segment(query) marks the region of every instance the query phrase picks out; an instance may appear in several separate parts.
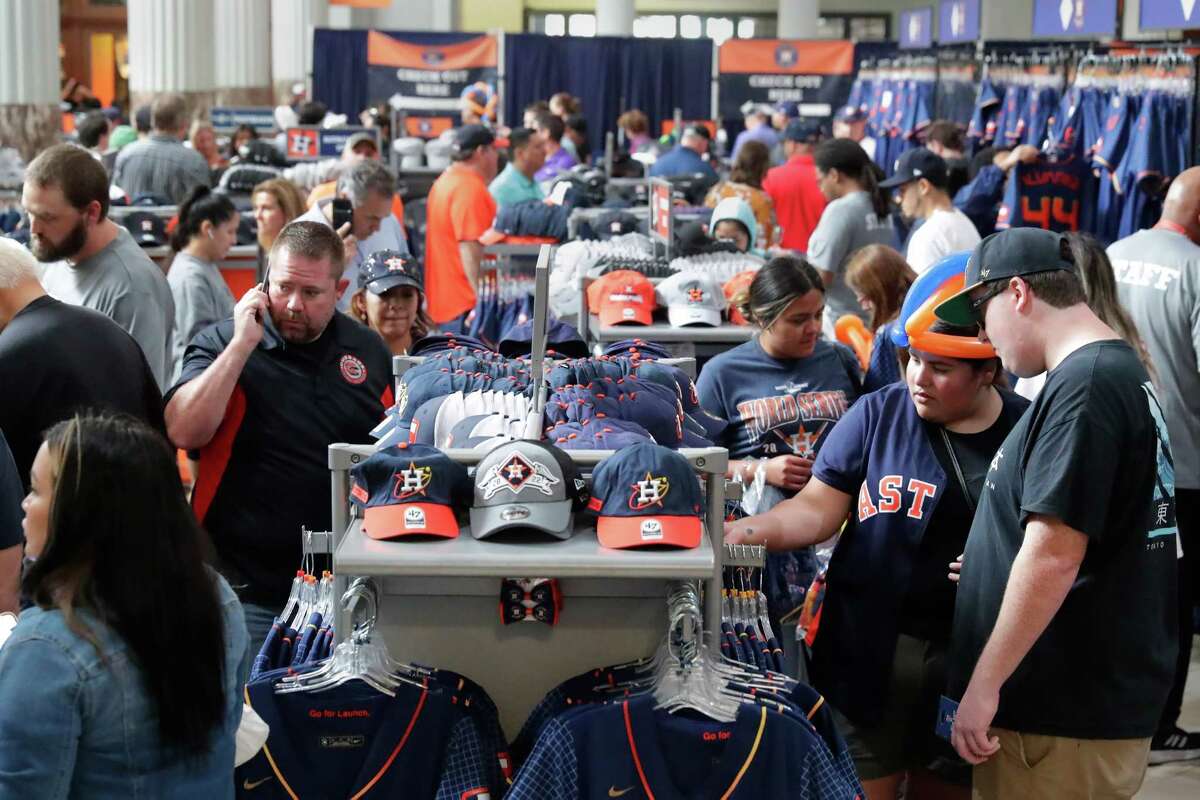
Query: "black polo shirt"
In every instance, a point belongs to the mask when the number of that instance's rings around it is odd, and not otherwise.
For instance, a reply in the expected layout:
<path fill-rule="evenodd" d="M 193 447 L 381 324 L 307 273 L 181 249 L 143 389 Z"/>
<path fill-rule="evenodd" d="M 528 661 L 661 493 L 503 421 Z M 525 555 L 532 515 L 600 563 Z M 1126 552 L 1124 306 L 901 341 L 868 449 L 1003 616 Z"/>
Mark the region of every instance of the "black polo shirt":
<path fill-rule="evenodd" d="M 331 529 L 331 513 L 328 447 L 332 442 L 369 443 L 369 431 L 377 425 L 392 402 L 390 354 L 378 334 L 345 315 L 337 312 L 320 338 L 303 346 L 285 342 L 269 322 L 261 342 L 246 363 L 215 436 L 200 452 L 200 468 L 192 502 L 198 518 L 212 538 L 224 573 L 245 602 L 282 608 L 301 558 L 301 526 L 320 531 Z M 183 384 L 199 376 L 233 340 L 234 321 L 226 320 L 200 331 L 186 349 L 179 381 L 167 394 L 167 402 Z"/>
<path fill-rule="evenodd" d="M 98 311 L 78 306 L 71 306 L 44 294 L 27 305 L 0 330 L 0 428 L 9 443 L 22 485 L 28 489 L 29 471 L 46 429 L 80 412 L 119 412 L 134 415 L 165 435 L 161 393 L 139 345 L 124 329 Z"/>

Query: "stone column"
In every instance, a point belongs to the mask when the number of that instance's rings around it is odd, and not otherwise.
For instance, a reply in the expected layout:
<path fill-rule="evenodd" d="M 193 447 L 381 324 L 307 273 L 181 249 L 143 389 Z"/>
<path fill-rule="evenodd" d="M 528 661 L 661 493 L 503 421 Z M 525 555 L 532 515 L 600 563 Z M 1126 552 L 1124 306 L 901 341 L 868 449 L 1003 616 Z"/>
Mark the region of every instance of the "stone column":
<path fill-rule="evenodd" d="M 311 88 L 309 78 L 312 68 L 312 28 L 327 26 L 329 6 L 327 0 L 271 0 L 270 35 L 271 74 L 274 91 L 274 105 L 290 99 L 291 87 L 296 83 L 303 83 Z"/>
<path fill-rule="evenodd" d="M 632 36 L 635 13 L 635 7 L 634 0 L 596 0 L 597 35 L 604 36 Z"/>
<path fill-rule="evenodd" d="M 192 114 L 204 114 L 213 103 L 215 95 L 214 42 L 216 31 L 220 30 L 223 36 L 229 35 L 226 24 L 217 25 L 214 0 L 128 0 L 129 65 L 131 98 L 134 108 L 149 103 L 157 93 L 170 92 L 182 94 L 187 100 Z"/>
<path fill-rule="evenodd" d="M 818 0 L 779 0 L 777 32 L 778 39 L 809 39 L 816 38 L 818 30 L 819 6 Z"/>
<path fill-rule="evenodd" d="M 61 115 L 58 104 L 60 94 L 58 52 L 60 35 L 59 14 L 59 0 L 0 0 L 0 147 L 14 147 L 27 163 L 41 150 L 54 143 L 61 130 Z"/>
<path fill-rule="evenodd" d="M 216 22 L 215 51 L 216 102 L 221 105 L 240 105 L 269 106 L 274 104 L 271 82 L 271 0 L 216 0 L 215 7 Z"/>

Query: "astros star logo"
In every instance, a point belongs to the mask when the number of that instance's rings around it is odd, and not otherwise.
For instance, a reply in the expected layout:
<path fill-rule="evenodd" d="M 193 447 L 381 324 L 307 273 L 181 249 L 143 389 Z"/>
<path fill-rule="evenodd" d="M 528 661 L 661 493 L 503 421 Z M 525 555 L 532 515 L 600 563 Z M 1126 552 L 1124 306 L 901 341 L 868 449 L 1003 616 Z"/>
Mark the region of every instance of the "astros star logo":
<path fill-rule="evenodd" d="M 704 299 L 704 293 L 702 289 L 697 287 L 687 289 L 688 300 L 692 303 L 701 303 Z"/>
<path fill-rule="evenodd" d="M 418 467 L 411 461 L 408 467 L 395 473 L 395 485 L 393 491 L 393 496 L 399 499 L 404 499 L 419 494 L 424 494 L 425 490 L 430 485 L 433 470 L 429 467 Z"/>
<path fill-rule="evenodd" d="M 661 507 L 664 499 L 670 488 L 669 480 L 665 477 L 659 476 L 654 476 L 647 471 L 645 479 L 635 482 L 632 487 L 632 491 L 629 503 L 631 509 L 640 510 L 656 504 Z"/>
<path fill-rule="evenodd" d="M 403 259 L 398 257 L 391 257 L 384 262 L 387 267 L 389 272 L 394 272 L 403 271 L 405 267 L 405 263 Z"/>

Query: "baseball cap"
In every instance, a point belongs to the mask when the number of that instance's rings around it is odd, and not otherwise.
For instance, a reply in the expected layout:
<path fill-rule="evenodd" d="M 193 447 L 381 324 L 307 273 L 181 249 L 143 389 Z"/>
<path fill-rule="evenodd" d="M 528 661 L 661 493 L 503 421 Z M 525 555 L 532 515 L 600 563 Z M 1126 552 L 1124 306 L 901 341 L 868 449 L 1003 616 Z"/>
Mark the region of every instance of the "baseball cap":
<path fill-rule="evenodd" d="M 656 305 L 654 287 L 644 275 L 632 270 L 619 270 L 605 275 L 593 283 L 588 290 L 589 308 L 596 309 L 601 325 L 633 324 L 650 325 Z"/>
<path fill-rule="evenodd" d="M 644 357 L 670 358 L 671 353 L 664 345 L 639 338 L 631 338 L 618 341 L 607 346 L 604 350 L 604 356 L 616 356 L 637 353 Z"/>
<path fill-rule="evenodd" d="M 410 427 L 414 416 L 424 403 L 431 399 L 459 391 L 465 392 L 481 389 L 489 388 L 490 377 L 479 373 L 467 373 L 460 370 L 453 371 L 444 368 L 432 373 L 423 373 L 411 376 L 407 373 L 397 386 L 397 424 L 406 428 Z"/>
<path fill-rule="evenodd" d="M 687 374 L 675 366 L 652 361 L 645 361 L 638 364 L 636 368 L 636 375 L 645 380 L 663 383 L 665 377 L 674 381 L 685 417 L 685 425 L 690 422 L 694 423 L 693 431 L 701 432 L 704 437 L 710 440 L 716 440 L 728 427 L 728 422 L 701 407 L 695 383 Z"/>
<path fill-rule="evenodd" d="M 650 443 L 641 443 L 628 446 L 601 462 L 593 474 L 593 497 L 588 507 L 598 513 L 597 534 L 601 546 L 619 549 L 656 545 L 669 545 L 685 548 L 699 547 L 704 528 L 701 516 L 703 501 L 697 476 L 684 457 L 666 448 Z"/>
<path fill-rule="evenodd" d="M 608 417 L 600 416 L 577 422 L 562 422 L 546 432 L 546 439 L 554 443 L 556 447 L 566 450 L 619 450 L 634 444 L 653 441 L 651 434 L 636 422 Z"/>
<path fill-rule="evenodd" d="M 441 413 L 441 409 L 456 395 L 461 398 L 461 391 L 427 400 L 416 410 L 409 424 L 408 442 L 432 446 L 440 446 L 440 441 L 436 435 L 437 431 L 436 422 Z"/>
<path fill-rule="evenodd" d="M 483 125 L 471 124 L 462 126 L 454 130 L 451 148 L 451 155 L 460 159 L 468 157 L 477 147 L 494 144 L 494 137 L 490 130 Z"/>
<path fill-rule="evenodd" d="M 463 347 L 474 350 L 490 351 L 490 348 L 477 338 L 466 334 L 431 333 L 413 343 L 409 353 L 412 356 L 429 356 Z"/>
<path fill-rule="evenodd" d="M 354 134 L 348 137 L 343 147 L 344 154 L 353 152 L 357 146 L 364 143 L 368 143 L 378 152 L 379 148 L 374 135 L 363 131 Z"/>
<path fill-rule="evenodd" d="M 363 532 L 371 539 L 389 539 L 418 534 L 455 538 L 460 534 L 454 508 L 464 506 L 472 488 L 467 469 L 433 447 L 419 444 L 406 444 L 378 451 L 351 469 L 351 499 L 363 512 Z"/>
<path fill-rule="evenodd" d="M 1055 270 L 1076 271 L 1074 259 L 1071 253 L 1069 241 L 1065 235 L 1037 228 L 1014 228 L 995 233 L 985 238 L 975 247 L 966 264 L 963 289 L 934 308 L 935 315 L 947 323 L 963 326 L 976 324 L 978 320 L 971 306 L 969 293 L 983 283 Z"/>
<path fill-rule="evenodd" d="M 587 386 L 571 385 L 557 390 L 548 397 L 543 413 L 545 425 L 554 425 L 561 422 L 582 422 L 595 416 L 600 415 L 615 417 L 621 413 L 617 398 L 593 392 Z"/>
<path fill-rule="evenodd" d="M 661 282 L 657 288 L 657 295 L 661 303 L 667 307 L 669 323 L 675 327 L 696 325 L 719 326 L 722 320 L 722 312 L 726 306 L 725 296 L 716 281 L 707 274 L 694 272 L 680 272 Z"/>
<path fill-rule="evenodd" d="M 559 539 L 569 539 L 573 532 L 574 511 L 582 509 L 587 497 L 586 484 L 572 460 L 562 451 L 544 442 L 523 439 L 500 444 L 483 456 L 476 468 L 474 479 L 474 502 L 470 512 L 471 532 L 475 539 L 488 538 L 502 532 L 517 529 L 541 531 Z"/>
<path fill-rule="evenodd" d="M 570 358 L 586 358 L 588 354 L 587 346 L 576 328 L 559 320 L 551 320 L 547 326 L 546 347 Z M 530 320 L 513 327 L 501 338 L 497 348 L 502 355 L 513 357 L 530 354 L 533 336 L 533 322 Z"/>
<path fill-rule="evenodd" d="M 730 321 L 736 325 L 750 325 L 748 321 L 737 306 L 733 302 L 734 298 L 743 292 L 748 291 L 749 287 L 757 273 L 757 270 L 745 270 L 735 275 L 723 285 L 723 291 L 728 304 Z"/>
<path fill-rule="evenodd" d="M 822 133 L 822 125 L 818 119 L 800 117 L 789 121 L 782 134 L 782 139 L 799 142 L 809 142 L 819 138 Z"/>
<path fill-rule="evenodd" d="M 923 177 L 936 187 L 943 188 L 947 185 L 948 173 L 945 159 L 922 147 L 909 150 L 902 154 L 896 163 L 895 171 L 892 177 L 879 183 L 880 188 L 895 188 Z"/>
<path fill-rule="evenodd" d="M 167 239 L 165 222 L 162 218 L 152 213 L 143 211 L 135 211 L 125 216 L 123 224 L 138 244 L 144 247 L 152 247 L 165 245 Z"/>
<path fill-rule="evenodd" d="M 411 286 L 419 290 L 423 289 L 423 282 L 419 265 L 410 255 L 393 250 L 381 250 L 373 253 L 361 262 L 358 273 L 358 285 L 364 287 L 375 295 L 380 295 L 397 286 Z"/>
<path fill-rule="evenodd" d="M 782 114 L 789 118 L 794 118 L 799 116 L 799 104 L 795 101 L 779 101 L 774 107 L 774 112 Z"/>
<path fill-rule="evenodd" d="M 860 121 L 867 118 L 866 112 L 860 108 L 855 106 L 847 105 L 839 109 L 835 117 L 836 121 L 851 122 Z"/>

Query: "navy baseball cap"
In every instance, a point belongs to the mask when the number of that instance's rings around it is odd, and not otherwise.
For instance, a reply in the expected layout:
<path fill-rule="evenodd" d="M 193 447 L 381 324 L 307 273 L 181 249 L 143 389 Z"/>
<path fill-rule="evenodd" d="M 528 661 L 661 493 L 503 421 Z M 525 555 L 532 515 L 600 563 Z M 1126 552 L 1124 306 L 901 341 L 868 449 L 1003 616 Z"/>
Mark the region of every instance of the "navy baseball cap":
<path fill-rule="evenodd" d="M 410 443 L 377 451 L 351 470 L 351 499 L 363 512 L 363 532 L 371 539 L 390 539 L 419 534 L 455 539 L 460 533 L 454 509 L 466 505 L 472 491 L 467 469 L 433 447 Z"/>
<path fill-rule="evenodd" d="M 821 123 L 818 119 L 800 117 L 789 121 L 782 134 L 782 139 L 799 142 L 812 142 L 819 138 L 823 132 Z"/>
<path fill-rule="evenodd" d="M 431 333 L 415 342 L 410 349 L 409 354 L 413 356 L 428 356 L 449 350 L 454 350 L 460 347 L 482 350 L 490 350 L 490 348 L 477 338 L 466 334 Z"/>
<path fill-rule="evenodd" d="M 612 343 L 603 350 L 605 356 L 616 356 L 637 353 L 645 357 L 670 358 L 672 353 L 663 345 L 640 338 L 631 338 Z"/>
<path fill-rule="evenodd" d="M 618 549 L 657 545 L 691 548 L 699 547 L 704 530 L 702 518 L 703 500 L 698 477 L 685 458 L 669 449 L 650 443 L 640 443 L 628 446 L 601 462 L 593 474 L 592 499 L 588 507 L 598 513 L 597 534 L 601 546 Z"/>
<path fill-rule="evenodd" d="M 1065 235 L 1038 228 L 1013 228 L 989 235 L 976 246 L 966 264 L 963 289 L 934 308 L 935 316 L 952 325 L 967 326 L 977 324 L 978 318 L 970 300 L 969 293 L 985 283 L 1054 270 L 1077 271 L 1068 239 Z"/>
<path fill-rule="evenodd" d="M 522 439 L 500 444 L 483 456 L 476 468 L 474 478 L 474 502 L 470 511 L 471 533 L 475 539 L 485 539 L 503 531 L 515 529 L 541 531 L 563 540 L 573 535 L 574 513 L 587 504 L 587 486 L 574 463 L 566 453 L 544 442 Z"/>
<path fill-rule="evenodd" d="M 774 112 L 785 115 L 788 119 L 799 117 L 799 104 L 795 101 L 779 101 L 774 107 Z"/>
<path fill-rule="evenodd" d="M 867 118 L 867 113 L 859 107 L 847 105 L 839 109 L 835 117 L 836 121 L 849 122 L 861 121 Z"/>
<path fill-rule="evenodd" d="M 451 152 L 452 157 L 460 159 L 469 158 L 475 149 L 481 146 L 494 144 L 494 136 L 490 130 L 483 125 L 471 124 L 461 126 L 454 131 Z"/>
<path fill-rule="evenodd" d="M 409 424 L 409 443 L 431 446 L 437 445 L 435 424 L 438 414 L 442 407 L 453 394 L 447 394 L 426 401 L 416 410 Z"/>
<path fill-rule="evenodd" d="M 587 345 L 576 328 L 559 320 L 552 320 L 547 327 L 547 348 L 569 358 L 585 358 L 589 355 Z M 533 336 L 533 324 L 531 320 L 510 328 L 500 341 L 497 348 L 502 355 L 510 357 L 530 355 Z"/>
<path fill-rule="evenodd" d="M 423 282 L 419 265 L 410 255 L 393 250 L 381 250 L 373 253 L 360 264 L 358 274 L 358 285 L 364 287 L 375 295 L 380 295 L 397 286 L 411 286 L 419 290 L 423 290 Z"/>
<path fill-rule="evenodd" d="M 597 415 L 584 421 L 559 423 L 547 432 L 546 439 L 562 450 L 620 450 L 634 444 L 653 441 L 651 434 L 636 422 Z"/>
<path fill-rule="evenodd" d="M 728 422 L 701 407 L 695 383 L 685 372 L 673 365 L 652 361 L 641 361 L 636 364 L 636 375 L 640 378 L 666 385 L 667 380 L 674 381 L 683 410 L 687 418 L 695 422 L 701 428 L 704 438 L 715 441 L 729 426 Z"/>
<path fill-rule="evenodd" d="M 123 224 L 137 243 L 143 247 L 155 247 L 164 245 L 167 241 L 166 224 L 164 220 L 153 212 L 137 211 L 124 216 Z"/>
<path fill-rule="evenodd" d="M 948 170 L 945 160 L 926 148 L 922 147 L 905 151 L 897 161 L 895 171 L 892 177 L 879 183 L 880 188 L 894 188 L 922 178 L 927 180 L 936 187 L 945 188 L 948 184 Z"/>
<path fill-rule="evenodd" d="M 664 388 L 649 384 L 644 387 L 624 381 L 619 384 L 615 380 L 596 381 L 588 387 L 603 396 L 617 396 L 618 402 L 619 418 L 637 422 L 650 432 L 656 442 L 667 447 L 678 448 L 683 442 L 682 415 L 677 401 L 673 402 L 654 390 Z"/>
<path fill-rule="evenodd" d="M 598 415 L 619 416 L 621 411 L 617 398 L 603 394 L 597 394 L 585 386 L 571 385 L 557 390 L 547 398 L 547 402 L 543 413 L 546 426 L 551 426 L 563 421 L 580 422 Z"/>
<path fill-rule="evenodd" d="M 443 368 L 437 372 L 420 374 L 412 378 L 406 373 L 405 379 L 399 382 L 396 405 L 397 411 L 397 424 L 410 429 L 413 417 L 425 402 L 431 399 L 459 391 L 465 392 L 490 388 L 491 378 L 481 373 L 469 373 Z"/>

